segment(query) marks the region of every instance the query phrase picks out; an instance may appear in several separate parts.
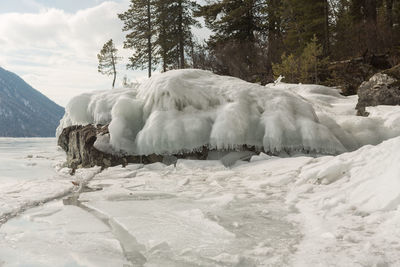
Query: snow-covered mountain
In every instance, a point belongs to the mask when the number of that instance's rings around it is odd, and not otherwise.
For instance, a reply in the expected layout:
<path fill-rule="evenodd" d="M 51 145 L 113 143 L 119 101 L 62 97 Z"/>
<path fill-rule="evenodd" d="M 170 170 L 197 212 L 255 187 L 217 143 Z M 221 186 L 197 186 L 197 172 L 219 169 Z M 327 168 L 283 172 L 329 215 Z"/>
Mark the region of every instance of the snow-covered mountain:
<path fill-rule="evenodd" d="M 55 130 L 60 120 L 64 113 L 64 109 L 33 88 L 17 75 L 0 67 L 0 136 L 13 137 L 49 137 L 55 135 Z"/>

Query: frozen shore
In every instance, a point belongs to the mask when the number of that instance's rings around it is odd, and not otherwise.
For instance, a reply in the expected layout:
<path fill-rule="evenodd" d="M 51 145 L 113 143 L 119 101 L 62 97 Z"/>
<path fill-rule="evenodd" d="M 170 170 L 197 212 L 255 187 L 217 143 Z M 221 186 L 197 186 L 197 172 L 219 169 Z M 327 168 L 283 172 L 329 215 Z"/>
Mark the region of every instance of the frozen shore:
<path fill-rule="evenodd" d="M 400 263 L 400 234 L 398 228 L 400 221 L 398 189 L 399 167 L 393 163 L 399 150 L 400 138 L 395 138 L 376 146 L 367 146 L 357 151 L 336 156 L 315 158 L 304 156 L 289 158 L 280 158 L 264 155 L 253 157 L 251 162 L 240 162 L 228 169 L 218 161 L 202 161 L 180 160 L 175 167 L 161 164 L 117 166 L 100 172 L 98 168 L 78 170 L 75 177 L 69 177 L 75 181 L 89 181 L 80 191 L 79 198 L 53 201 L 26 211 L 0 227 L 0 261 L 5 266 L 33 265 L 38 266 L 161 266 L 327 266 L 394 266 Z M 63 185 L 64 180 L 54 179 Z"/>

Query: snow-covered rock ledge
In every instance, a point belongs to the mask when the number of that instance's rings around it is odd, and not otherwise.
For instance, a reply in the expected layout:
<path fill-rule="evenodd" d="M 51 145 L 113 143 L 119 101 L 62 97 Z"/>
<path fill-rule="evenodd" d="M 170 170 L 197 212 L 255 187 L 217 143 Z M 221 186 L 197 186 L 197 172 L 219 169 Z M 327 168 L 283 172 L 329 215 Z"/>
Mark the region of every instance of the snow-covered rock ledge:
<path fill-rule="evenodd" d="M 368 118 L 358 119 L 359 123 L 356 128 L 343 117 L 355 116 L 353 98 L 348 105 L 348 99 L 340 95 L 336 89 L 317 85 L 298 85 L 282 84 L 262 86 L 231 77 L 215 75 L 207 71 L 187 69 L 171 71 L 154 76 L 143 83 L 136 89 L 123 89 L 93 92 L 80 95 L 72 99 L 66 108 L 66 113 L 57 130 L 59 137 L 65 128 L 78 125 L 108 125 L 108 132 L 94 135 L 90 143 L 97 150 L 107 154 L 120 156 L 179 155 L 199 152 L 204 157 L 203 150 L 250 150 L 278 155 L 295 153 L 336 154 L 356 149 L 365 144 L 376 144 L 390 137 L 400 134 L 400 127 L 383 126 L 384 121 Z M 346 107 L 337 109 L 338 105 Z"/>
<path fill-rule="evenodd" d="M 129 163 L 138 163 L 142 160 L 138 157 L 132 156 L 119 156 L 101 151 L 95 148 L 94 145 L 98 135 L 103 135 L 108 133 L 107 127 L 95 126 L 90 124 L 85 126 L 72 126 L 64 128 L 58 139 L 58 145 L 67 153 L 67 167 L 74 169 L 81 167 L 89 167 L 100 166 L 107 167 L 119 165 L 125 165 Z"/>
<path fill-rule="evenodd" d="M 168 164 L 176 162 L 177 159 L 185 157 L 199 159 L 206 159 L 208 152 L 205 148 L 203 151 L 198 151 L 191 153 L 187 153 L 174 156 L 158 155 L 154 154 L 148 155 L 129 155 L 104 151 L 94 146 L 96 140 L 108 139 L 109 133 L 107 125 L 103 126 L 99 125 L 95 126 L 90 124 L 85 126 L 70 126 L 63 129 L 58 139 L 58 145 L 66 152 L 67 158 L 66 165 L 74 171 L 78 168 L 88 168 L 96 166 L 100 166 L 104 168 L 120 165 L 125 166 L 130 163 L 135 163 L 148 164 L 158 162 L 162 162 Z"/>

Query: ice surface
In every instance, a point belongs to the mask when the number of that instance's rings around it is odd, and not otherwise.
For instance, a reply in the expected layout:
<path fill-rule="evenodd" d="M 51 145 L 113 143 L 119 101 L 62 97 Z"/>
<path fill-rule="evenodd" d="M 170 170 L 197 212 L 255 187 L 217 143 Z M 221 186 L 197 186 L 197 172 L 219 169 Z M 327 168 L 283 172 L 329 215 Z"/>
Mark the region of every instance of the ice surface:
<path fill-rule="evenodd" d="M 18 139 L 8 138 L 0 138 L 0 223 L 9 217 L 17 214 L 21 211 L 28 208 L 65 195 L 73 188 L 69 178 L 61 177 L 55 170 L 56 165 L 64 160 L 64 153 L 56 148 L 56 140 L 53 138 L 22 138 Z"/>
<path fill-rule="evenodd" d="M 294 157 L 273 157 L 262 154 L 252 157 L 251 162 L 225 167 L 220 160 L 178 160 L 175 167 L 159 163 L 147 165 L 133 164 L 112 167 L 101 172 L 97 169 L 85 169 L 77 171 L 74 181 L 87 183 L 75 201 L 55 201 L 29 210 L 3 224 L 0 229 L 0 263 L 5 266 L 19 266 L 24 265 L 47 266 L 61 265 L 74 266 L 267 266 L 398 266 L 400 262 L 400 208 L 399 185 L 400 169 L 399 164 L 400 136 L 374 146 L 365 146 L 356 151 L 335 156 L 313 157 L 301 155 Z M 8 203 L 14 198 L 27 201 L 29 208 L 36 198 L 62 190 L 71 183 L 56 176 L 52 178 L 25 181 L 23 186 L 17 181 L 14 185 L 23 189 L 9 194 Z M 377 107 L 374 114 L 383 118 L 395 113 L 397 107 Z M 37 150 L 32 148 L 27 155 L 15 160 L 39 160 Z M 54 159 L 58 151 L 47 153 L 47 158 Z M 387 119 L 387 123 L 395 123 L 392 117 Z"/>
<path fill-rule="evenodd" d="M 90 214 L 77 207 L 71 206 L 63 206 L 60 202 L 47 204 L 43 207 L 33 209 L 26 213 L 22 216 L 12 220 L 0 229 L 0 262 L 6 266 L 44 266 L 48 267 L 55 266 L 123 266 L 128 263 L 125 259 L 120 245 L 117 239 L 115 239 L 109 228 L 103 223 Z"/>

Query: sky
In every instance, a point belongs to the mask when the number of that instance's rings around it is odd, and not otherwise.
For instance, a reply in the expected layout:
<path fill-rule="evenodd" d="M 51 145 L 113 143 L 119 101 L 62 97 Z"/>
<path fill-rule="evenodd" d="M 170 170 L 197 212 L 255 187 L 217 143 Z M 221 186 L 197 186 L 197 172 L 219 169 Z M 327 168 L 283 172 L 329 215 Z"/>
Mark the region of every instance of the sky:
<path fill-rule="evenodd" d="M 61 106 L 65 106 L 72 97 L 78 94 L 94 90 L 111 89 L 112 78 L 98 73 L 97 68 L 98 63 L 97 55 L 106 41 L 112 38 L 123 58 L 118 67 L 118 73 L 116 87 L 121 85 L 122 79 L 125 75 L 132 81 L 140 82 L 147 78 L 147 70 L 126 70 L 127 59 L 134 51 L 122 49 L 125 33 L 121 29 L 123 24 L 116 15 L 125 11 L 129 5 L 129 0 L 115 0 L 111 1 L 99 0 L 0 0 L 0 66 L 17 74 L 33 87 Z M 198 30 L 200 37 L 205 34 Z"/>

